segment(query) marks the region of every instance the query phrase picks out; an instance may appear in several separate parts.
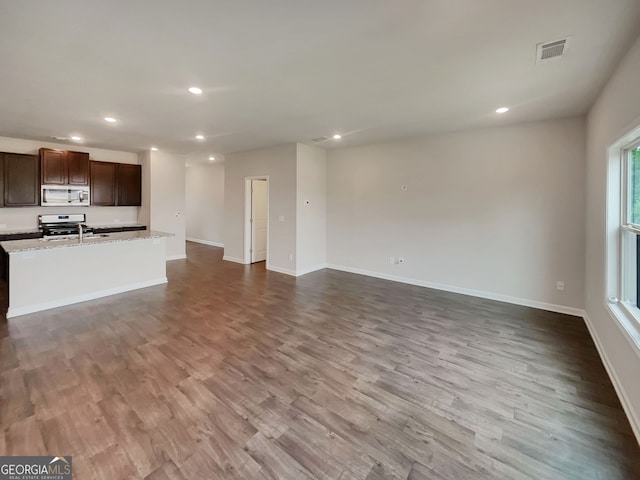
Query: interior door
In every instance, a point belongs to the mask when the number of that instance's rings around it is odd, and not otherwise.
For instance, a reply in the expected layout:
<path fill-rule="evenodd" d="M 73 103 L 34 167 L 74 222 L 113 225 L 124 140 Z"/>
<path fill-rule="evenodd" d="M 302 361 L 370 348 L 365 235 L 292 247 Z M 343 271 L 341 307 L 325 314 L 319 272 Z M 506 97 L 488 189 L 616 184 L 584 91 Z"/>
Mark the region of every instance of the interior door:
<path fill-rule="evenodd" d="M 266 180 L 251 180 L 251 240 L 251 263 L 261 262 L 266 260 L 267 244 L 267 184 Z"/>

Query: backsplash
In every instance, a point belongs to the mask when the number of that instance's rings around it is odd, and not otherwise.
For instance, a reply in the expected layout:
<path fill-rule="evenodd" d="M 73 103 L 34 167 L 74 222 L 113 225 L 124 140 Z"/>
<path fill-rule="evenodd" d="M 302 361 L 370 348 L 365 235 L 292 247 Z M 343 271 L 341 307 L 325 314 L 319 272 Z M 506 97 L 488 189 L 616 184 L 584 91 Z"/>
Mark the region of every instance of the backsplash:
<path fill-rule="evenodd" d="M 39 214 L 52 214 L 85 213 L 87 218 L 87 225 L 138 224 L 138 215 L 139 207 L 77 207 L 35 207 L 13 208 L 4 208 L 0 209 L 0 230 L 31 229 L 37 228 L 37 219 Z"/>

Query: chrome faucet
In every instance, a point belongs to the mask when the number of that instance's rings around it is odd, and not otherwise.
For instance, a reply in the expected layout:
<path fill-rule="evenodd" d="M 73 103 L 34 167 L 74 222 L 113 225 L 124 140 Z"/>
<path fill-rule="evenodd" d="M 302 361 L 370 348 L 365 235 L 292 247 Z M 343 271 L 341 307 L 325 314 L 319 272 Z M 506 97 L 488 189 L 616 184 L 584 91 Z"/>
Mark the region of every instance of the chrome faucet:
<path fill-rule="evenodd" d="M 82 241 L 83 239 L 83 225 L 80 223 L 78 223 L 78 229 L 79 241 Z"/>

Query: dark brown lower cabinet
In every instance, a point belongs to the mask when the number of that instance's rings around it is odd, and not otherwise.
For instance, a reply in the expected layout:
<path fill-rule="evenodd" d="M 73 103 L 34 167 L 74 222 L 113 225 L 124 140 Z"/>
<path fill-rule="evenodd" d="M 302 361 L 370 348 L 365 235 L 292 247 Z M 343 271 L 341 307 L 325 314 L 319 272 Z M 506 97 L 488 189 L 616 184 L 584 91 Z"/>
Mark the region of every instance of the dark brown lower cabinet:
<path fill-rule="evenodd" d="M 103 227 L 94 227 L 94 234 L 103 234 L 124 232 L 143 231 L 147 230 L 147 227 L 144 225 L 127 225 L 120 227 L 111 226 Z"/>
<path fill-rule="evenodd" d="M 40 161 L 38 155 L 31 155 L 7 153 L 2 153 L 4 166 L 3 164 L 4 204 L 5 207 L 38 206 L 40 202 L 40 180 L 39 169 Z"/>

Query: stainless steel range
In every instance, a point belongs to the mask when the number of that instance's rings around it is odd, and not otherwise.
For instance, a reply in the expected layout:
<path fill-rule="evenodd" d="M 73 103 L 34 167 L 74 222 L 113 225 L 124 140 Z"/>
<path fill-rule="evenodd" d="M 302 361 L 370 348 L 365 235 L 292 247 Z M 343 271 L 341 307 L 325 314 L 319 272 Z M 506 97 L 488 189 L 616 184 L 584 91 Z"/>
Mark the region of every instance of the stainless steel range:
<path fill-rule="evenodd" d="M 85 234 L 93 234 L 93 228 L 86 226 L 86 214 L 47 214 L 38 216 L 38 227 L 43 233 L 44 238 L 62 238 L 67 237 L 72 238 L 77 237 L 81 237 Z"/>

